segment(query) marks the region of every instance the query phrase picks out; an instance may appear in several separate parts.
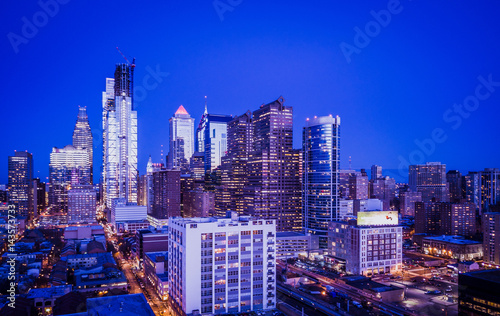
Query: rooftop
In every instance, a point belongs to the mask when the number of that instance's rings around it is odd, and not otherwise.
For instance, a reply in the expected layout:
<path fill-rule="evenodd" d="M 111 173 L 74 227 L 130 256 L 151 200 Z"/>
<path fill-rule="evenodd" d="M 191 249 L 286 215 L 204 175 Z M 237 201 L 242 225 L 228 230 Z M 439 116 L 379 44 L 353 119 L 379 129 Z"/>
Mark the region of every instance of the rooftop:
<path fill-rule="evenodd" d="M 466 273 L 462 274 L 465 275 L 487 281 L 498 283 L 500 284 L 500 269 L 492 269 L 490 270 L 480 270 Z"/>
<path fill-rule="evenodd" d="M 123 316 L 132 316 L 139 315 L 154 316 L 154 313 L 143 294 L 131 294 L 87 299 L 87 309 L 89 315 L 101 315 L 112 316 L 116 315 Z"/>
<path fill-rule="evenodd" d="M 162 251 L 158 252 L 148 252 L 144 254 L 149 257 L 153 262 L 166 262 L 168 258 L 168 252 L 166 251 Z"/>
<path fill-rule="evenodd" d="M 276 235 L 277 238 L 296 237 L 308 237 L 303 233 L 288 231 L 284 231 L 286 232 L 277 232 Z"/>
<path fill-rule="evenodd" d="M 28 292 L 27 297 L 30 298 L 54 298 L 62 296 L 72 291 L 72 285 L 60 285 L 62 286 L 57 286 L 46 288 L 33 288 Z"/>
<path fill-rule="evenodd" d="M 424 237 L 425 240 L 430 240 L 446 242 L 459 245 L 466 245 L 483 244 L 480 242 L 465 239 L 461 236 L 457 236 L 443 235 L 444 236 L 432 237 Z"/>
<path fill-rule="evenodd" d="M 183 106 L 184 105 L 180 105 L 180 106 L 175 113 L 175 115 L 189 115 L 189 114 Z"/>

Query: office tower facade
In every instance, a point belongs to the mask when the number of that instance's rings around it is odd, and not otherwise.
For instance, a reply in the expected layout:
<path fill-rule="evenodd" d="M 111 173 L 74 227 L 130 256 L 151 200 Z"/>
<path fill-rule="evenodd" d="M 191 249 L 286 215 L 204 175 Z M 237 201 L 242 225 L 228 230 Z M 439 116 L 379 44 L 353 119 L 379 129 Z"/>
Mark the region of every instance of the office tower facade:
<path fill-rule="evenodd" d="M 448 184 L 450 197 L 450 201 L 453 202 L 459 202 L 465 198 L 465 193 L 463 189 L 463 178 L 459 170 L 449 170 L 446 174 L 446 179 Z"/>
<path fill-rule="evenodd" d="M 402 227 L 398 225 L 397 214 L 395 220 L 389 220 L 385 218 L 389 212 L 362 212 L 364 214 L 376 214 L 380 216 L 374 221 L 379 224 L 370 226 L 360 220 L 364 215 L 358 215 L 358 220 L 342 221 L 334 221 L 329 223 L 328 238 L 328 247 L 330 255 L 340 259 L 346 260 L 346 272 L 353 274 L 359 274 L 368 276 L 385 273 L 394 273 L 402 270 Z M 370 218 L 375 219 L 373 215 Z"/>
<path fill-rule="evenodd" d="M 302 229 L 302 201 L 300 166 L 300 151 L 293 149 L 293 108 L 284 105 L 285 99 L 281 96 L 276 101 L 263 105 L 257 110 L 253 112 L 252 124 L 254 129 L 253 136 L 254 137 L 252 150 L 249 161 L 249 185 L 245 190 L 245 213 L 261 219 L 276 219 L 277 231 L 298 231 Z"/>
<path fill-rule="evenodd" d="M 490 270 L 482 270 L 465 273 L 460 273 L 458 276 L 458 315 L 500 315 L 500 296 L 497 294 L 500 293 L 500 270 L 496 269 Z"/>
<path fill-rule="evenodd" d="M 97 192 L 92 185 L 74 185 L 68 192 L 68 224 L 96 223 L 97 197 Z"/>
<path fill-rule="evenodd" d="M 470 172 L 463 178 L 465 190 L 465 200 L 468 202 L 474 203 L 478 210 L 481 204 L 481 176 L 479 172 Z"/>
<path fill-rule="evenodd" d="M 409 190 L 400 192 L 399 196 L 400 204 L 400 211 L 403 216 L 410 216 L 414 217 L 415 215 L 415 203 L 420 202 L 422 202 L 422 193 L 420 192 L 413 192 L 408 189 Z"/>
<path fill-rule="evenodd" d="M 103 200 L 109 208 L 111 207 L 113 199 L 124 199 L 129 203 L 137 203 L 137 189 L 138 181 L 137 158 L 137 113 L 134 109 L 133 104 L 133 74 L 135 65 L 123 64 L 117 64 L 116 66 L 114 79 L 106 78 L 106 90 L 103 94 L 103 171 L 102 175 L 103 189 Z"/>
<path fill-rule="evenodd" d="M 143 174 L 145 175 L 140 175 L 138 179 L 138 199 L 137 204 L 141 206 L 147 206 L 147 194 L 148 190 L 147 183 L 147 174 Z"/>
<path fill-rule="evenodd" d="M 85 149 L 77 149 L 71 145 L 68 145 L 63 148 L 54 147 L 50 155 L 49 174 L 49 204 L 52 212 L 66 212 L 68 204 L 68 191 L 72 185 L 86 184 L 90 184 L 90 165 L 88 153 Z"/>
<path fill-rule="evenodd" d="M 34 217 L 36 218 L 45 211 L 46 207 L 46 185 L 43 181 L 42 183 L 39 178 L 35 178 L 33 181 L 33 209 Z"/>
<path fill-rule="evenodd" d="M 374 180 L 382 178 L 382 167 L 377 165 L 372 165 L 371 169 L 371 173 L 370 180 Z"/>
<path fill-rule="evenodd" d="M 195 152 L 191 158 L 190 161 L 190 168 L 189 166 L 191 176 L 193 177 L 195 182 L 197 182 L 204 183 L 205 179 L 205 153 L 201 152 Z"/>
<path fill-rule="evenodd" d="M 328 222 L 338 220 L 339 202 L 339 180 L 340 158 L 340 117 L 324 116 L 308 120 L 303 130 L 303 195 L 302 199 L 303 203 L 303 225 L 305 232 L 314 235 L 319 235 L 320 248 L 327 248 L 327 242 Z"/>
<path fill-rule="evenodd" d="M 487 211 L 491 211 L 492 207 L 496 207 L 499 212 L 500 210 L 500 169 L 496 168 L 487 168 L 481 172 L 481 196 L 480 213 Z"/>
<path fill-rule="evenodd" d="M 247 312 L 253 310 L 272 309 L 276 307 L 276 254 L 275 250 L 276 234 L 276 225 L 274 220 L 258 220 L 244 216 L 238 217 L 235 212 L 230 212 L 231 214 L 225 218 L 170 218 L 168 223 L 169 231 L 169 248 L 168 257 L 169 285 L 168 283 L 170 305 L 181 314 L 189 314 L 197 310 L 202 314 L 213 314 Z"/>
<path fill-rule="evenodd" d="M 369 198 L 369 181 L 367 175 L 361 172 L 354 172 L 349 175 L 348 183 L 349 189 L 349 199 L 354 200 L 359 199 L 364 200 Z"/>
<path fill-rule="evenodd" d="M 470 172 L 464 177 L 465 197 L 466 201 L 476 204 L 479 214 L 486 212 L 496 211 L 500 211 L 500 169 L 494 168 L 486 168 L 482 171 L 476 172 Z"/>
<path fill-rule="evenodd" d="M 196 132 L 197 140 L 197 152 L 204 152 L 205 172 L 209 172 L 221 165 L 221 158 L 227 154 L 227 123 L 233 119 L 230 115 L 220 115 L 208 114 L 207 108 L 205 103 L 205 111 L 201 119 Z"/>
<path fill-rule="evenodd" d="M 182 105 L 177 110 L 172 118 L 169 119 L 169 164 L 168 168 L 183 168 L 187 169 L 190 159 L 194 152 L 194 117 L 193 119 Z"/>
<path fill-rule="evenodd" d="M 8 196 L 9 204 L 15 206 L 17 215 L 33 217 L 33 203 L 34 205 L 33 196 L 33 157 L 31 153 L 25 152 L 17 152 L 17 150 L 13 156 L 8 156 Z"/>
<path fill-rule="evenodd" d="M 438 235 L 457 235 L 469 237 L 473 236 L 476 232 L 476 217 L 474 204 L 470 203 L 427 202 L 417 202 L 415 205 L 415 233 L 424 233 Z"/>
<path fill-rule="evenodd" d="M 249 167 L 249 160 L 253 146 L 254 132 L 252 116 L 252 112 L 248 111 L 244 114 L 236 117 L 228 123 L 228 152 L 226 156 L 222 157 L 222 164 L 220 168 L 221 180 L 221 185 L 215 189 L 216 201 L 215 209 L 218 216 L 223 216 L 227 210 L 235 211 L 239 214 L 243 214 L 245 211 L 244 192 L 249 183 L 248 179 Z"/>
<path fill-rule="evenodd" d="M 157 219 L 167 219 L 167 218 L 181 215 L 181 186 L 180 182 L 181 172 L 177 169 L 164 169 L 153 172 L 152 176 L 153 188 L 153 202 L 151 210 L 150 216 Z"/>
<path fill-rule="evenodd" d="M 350 199 L 349 179 L 350 179 L 351 174 L 353 174 L 357 172 L 354 170 L 340 170 L 339 173 L 339 194 L 341 199 L 345 199 L 346 200 Z"/>
<path fill-rule="evenodd" d="M 77 149 L 82 149 L 86 150 L 88 154 L 89 167 L 89 184 L 93 184 L 93 138 L 90 127 L 88 117 L 86 110 L 86 107 L 79 107 L 79 111 L 73 134 L 73 141 L 72 145 Z"/>
<path fill-rule="evenodd" d="M 489 264 L 496 265 L 500 265 L 500 212 L 487 212 L 482 214 L 483 245 L 484 258 L 484 262 Z"/>
<path fill-rule="evenodd" d="M 380 199 L 383 203 L 383 210 L 386 211 L 390 210 L 391 206 L 394 202 L 396 193 L 396 184 L 395 179 L 388 177 L 378 177 L 380 178 L 369 180 L 369 195 L 370 199 Z"/>
<path fill-rule="evenodd" d="M 211 191 L 205 191 L 200 187 L 195 189 L 184 192 L 182 196 L 183 202 L 183 217 L 207 217 L 215 215 L 215 192 Z"/>
<path fill-rule="evenodd" d="M 424 165 L 409 165 L 409 186 L 412 191 L 422 192 L 422 198 L 423 202 L 432 202 L 433 200 L 437 202 L 449 202 L 449 192 L 446 177 L 446 165 L 439 162 L 429 162 Z"/>

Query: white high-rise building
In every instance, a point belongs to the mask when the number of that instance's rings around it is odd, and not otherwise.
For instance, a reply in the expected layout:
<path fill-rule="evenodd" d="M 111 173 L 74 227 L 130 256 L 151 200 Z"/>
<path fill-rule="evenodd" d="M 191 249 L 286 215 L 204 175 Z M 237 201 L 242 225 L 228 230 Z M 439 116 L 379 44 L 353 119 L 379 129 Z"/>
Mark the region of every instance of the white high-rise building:
<path fill-rule="evenodd" d="M 398 216 L 397 212 L 389 211 L 365 211 L 357 213 L 357 219 L 353 219 L 348 221 L 333 221 L 329 223 L 328 240 L 328 247 L 330 255 L 339 259 L 346 260 L 346 272 L 353 274 L 359 274 L 369 276 L 377 274 L 390 273 L 394 273 L 402 270 L 402 226 L 398 226 Z"/>
<path fill-rule="evenodd" d="M 103 95 L 103 199 L 108 207 L 111 207 L 113 199 L 119 198 L 124 199 L 129 203 L 137 203 L 138 176 L 137 163 L 137 113 L 133 108 L 133 70 L 135 65 L 123 64 L 117 64 L 114 79 L 106 78 L 106 90 Z"/>
<path fill-rule="evenodd" d="M 276 307 L 276 256 L 275 252 L 276 232 L 276 220 L 254 220 L 248 216 L 239 216 L 234 212 L 228 212 L 228 216 L 224 218 L 185 218 L 175 217 L 169 219 L 169 250 L 168 254 L 169 276 L 169 298 L 174 309 L 181 310 L 187 314 L 197 311 L 203 315 L 271 309 Z"/>
<path fill-rule="evenodd" d="M 187 166 L 191 157 L 194 152 L 194 117 L 193 119 L 182 105 L 177 110 L 172 118 L 169 119 L 169 124 L 170 128 L 169 133 L 169 168 L 180 168 L 182 165 Z"/>

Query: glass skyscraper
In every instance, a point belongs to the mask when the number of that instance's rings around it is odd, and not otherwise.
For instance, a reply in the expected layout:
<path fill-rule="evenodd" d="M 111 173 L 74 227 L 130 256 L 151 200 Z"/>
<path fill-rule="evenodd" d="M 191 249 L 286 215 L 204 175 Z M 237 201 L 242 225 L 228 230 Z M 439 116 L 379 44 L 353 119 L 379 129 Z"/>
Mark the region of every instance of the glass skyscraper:
<path fill-rule="evenodd" d="M 320 248 L 327 248 L 327 242 L 328 222 L 339 220 L 338 216 L 339 204 L 339 183 L 340 153 L 339 149 L 340 141 L 340 117 L 324 116 L 308 119 L 307 123 L 303 130 L 303 215 L 305 232 L 320 236 Z"/>
<path fill-rule="evenodd" d="M 244 213 L 260 219 L 276 219 L 277 231 L 300 231 L 302 227 L 300 168 L 300 151 L 293 148 L 293 108 L 284 105 L 285 99 L 280 97 L 271 103 L 262 105 L 252 113 L 253 141 L 251 141 L 252 147 L 249 158 L 248 167 L 248 185 L 244 190 Z"/>
<path fill-rule="evenodd" d="M 33 158 L 31 153 L 20 151 L 21 152 L 16 151 L 14 156 L 8 156 L 8 196 L 9 204 L 16 206 L 16 215 L 28 216 L 33 217 L 33 194 L 32 190 L 33 186 Z"/>
<path fill-rule="evenodd" d="M 129 203 L 137 203 L 138 178 L 137 161 L 137 113 L 134 109 L 133 104 L 133 74 L 135 65 L 123 64 L 116 64 L 115 79 L 109 78 L 106 79 L 106 90 L 103 94 L 103 169 L 102 173 L 103 191 L 103 199 L 108 207 L 111 207 L 113 199 L 119 198 L 124 199 Z"/>
<path fill-rule="evenodd" d="M 230 115 L 220 115 L 208 114 L 207 107 L 205 103 L 205 111 L 201 119 L 196 133 L 197 139 L 196 151 L 204 153 L 205 172 L 209 172 L 221 165 L 221 158 L 227 154 L 227 123 L 233 119 Z"/>
<path fill-rule="evenodd" d="M 50 155 L 49 174 L 49 204 L 52 212 L 66 212 L 68 204 L 68 191 L 72 186 L 81 184 L 84 185 L 90 184 L 90 163 L 88 153 L 86 149 L 78 149 L 70 145 L 68 145 L 63 148 L 54 147 Z"/>
<path fill-rule="evenodd" d="M 169 151 L 168 160 L 170 168 L 180 168 L 182 167 L 187 169 L 189 166 L 189 160 L 194 152 L 194 117 L 193 119 L 182 105 L 177 110 L 172 118 L 169 119 L 169 125 L 170 129 L 169 138 Z"/>
<path fill-rule="evenodd" d="M 89 163 L 89 169 L 90 179 L 89 184 L 93 184 L 93 139 L 88 119 L 88 116 L 86 111 L 86 107 L 79 107 L 79 111 L 73 134 L 73 146 L 77 149 L 85 149 L 88 153 L 90 165 Z"/>

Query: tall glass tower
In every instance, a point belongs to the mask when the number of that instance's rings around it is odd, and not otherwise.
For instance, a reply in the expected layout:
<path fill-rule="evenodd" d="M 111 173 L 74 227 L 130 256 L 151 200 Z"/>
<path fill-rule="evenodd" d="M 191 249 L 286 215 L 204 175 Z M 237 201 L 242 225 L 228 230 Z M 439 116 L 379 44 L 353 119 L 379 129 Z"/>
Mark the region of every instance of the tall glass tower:
<path fill-rule="evenodd" d="M 21 152 L 16 151 L 14 156 L 8 156 L 8 196 L 9 204 L 15 205 L 17 215 L 28 216 L 33 217 L 33 194 L 32 190 L 33 186 L 33 157 L 31 153 L 20 151 Z"/>
<path fill-rule="evenodd" d="M 300 157 L 299 150 L 293 149 L 293 108 L 284 105 L 285 100 L 282 96 L 268 104 L 264 104 L 252 113 L 252 123 L 253 131 L 252 150 L 249 157 L 248 166 L 248 186 L 244 191 L 245 214 L 264 219 L 276 219 L 276 231 L 300 231 L 302 227 L 300 169 Z"/>
<path fill-rule="evenodd" d="M 137 113 L 133 107 L 133 78 L 134 64 L 116 64 L 115 79 L 106 78 L 106 90 L 103 94 L 103 169 L 102 173 L 103 191 L 103 199 L 109 208 L 114 198 L 123 198 L 129 203 L 137 203 L 138 176 L 137 163 Z"/>
<path fill-rule="evenodd" d="M 227 153 L 227 144 L 228 122 L 232 121 L 232 116 L 228 115 L 220 115 L 208 114 L 207 105 L 205 102 L 205 109 L 196 132 L 196 151 L 204 153 L 205 172 L 209 172 L 221 165 L 221 160 Z"/>
<path fill-rule="evenodd" d="M 172 118 L 169 119 L 169 128 L 170 126 L 169 134 L 170 138 L 169 143 L 169 167 L 173 168 L 188 167 L 189 160 L 194 152 L 194 117 L 193 119 L 182 105 L 177 110 Z"/>
<path fill-rule="evenodd" d="M 328 222 L 338 220 L 339 198 L 339 180 L 340 158 L 339 150 L 340 138 L 340 117 L 323 116 L 308 120 L 306 125 L 303 130 L 303 161 L 304 167 L 303 172 L 303 208 L 304 228 L 306 233 L 310 233 L 315 235 L 319 235 L 320 247 L 327 248 L 327 242 Z"/>
<path fill-rule="evenodd" d="M 83 149 L 87 151 L 88 155 L 88 160 L 90 163 L 90 171 L 89 169 L 90 180 L 88 184 L 93 184 L 93 139 L 87 113 L 86 111 L 86 107 L 79 107 L 79 111 L 73 134 L 73 146 L 77 149 Z"/>

